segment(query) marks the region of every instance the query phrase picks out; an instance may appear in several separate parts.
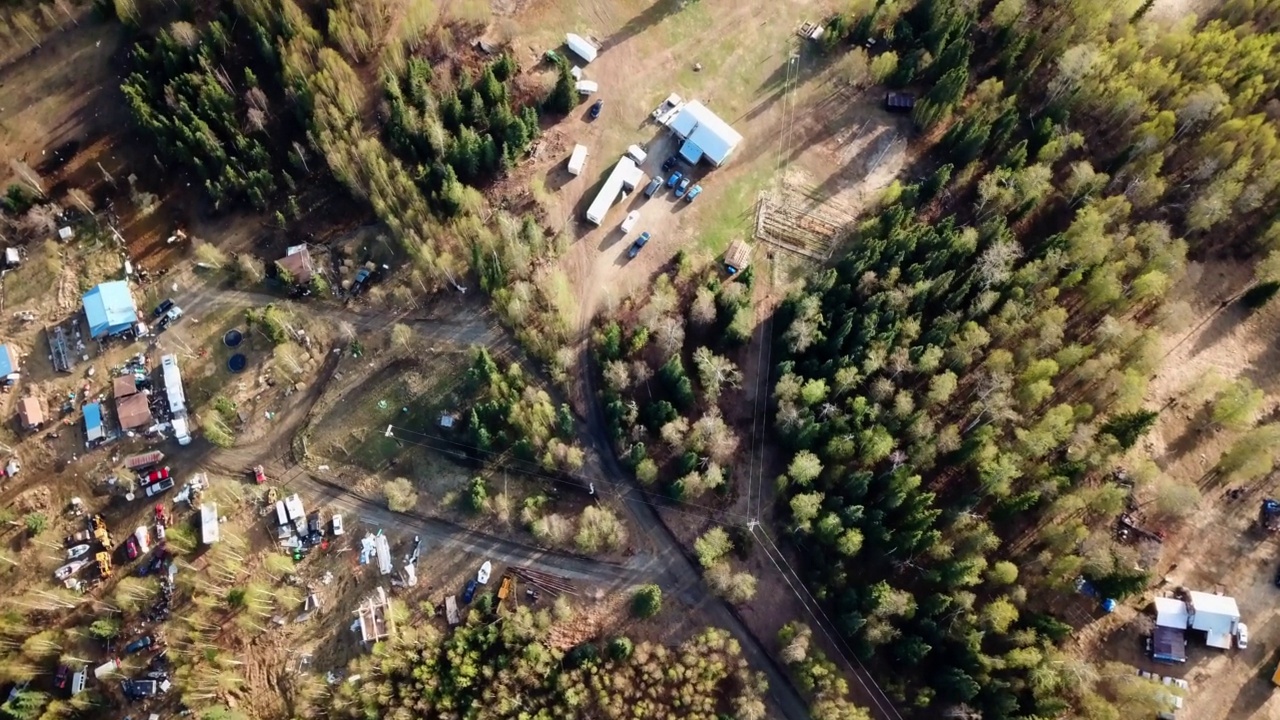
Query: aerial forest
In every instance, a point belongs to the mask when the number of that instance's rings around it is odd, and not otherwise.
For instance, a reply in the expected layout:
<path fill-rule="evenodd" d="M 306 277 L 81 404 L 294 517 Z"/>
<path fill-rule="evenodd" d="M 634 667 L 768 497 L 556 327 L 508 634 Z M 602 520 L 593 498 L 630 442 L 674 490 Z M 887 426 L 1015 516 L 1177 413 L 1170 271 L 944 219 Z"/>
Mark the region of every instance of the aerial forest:
<path fill-rule="evenodd" d="M 1049 718 L 1069 711 L 1094 720 L 1130 718 L 1103 671 L 1059 649 L 1072 628 L 1053 610 L 1085 580 L 1106 598 L 1123 600 L 1148 586 L 1132 547 L 1113 539 L 1110 524 L 1131 500 L 1133 481 L 1119 482 L 1121 455 L 1139 441 L 1160 410 L 1143 404 L 1148 382 L 1159 365 L 1161 332 L 1186 330 L 1187 308 L 1165 299 L 1192 257 L 1225 252 L 1259 258 L 1256 282 L 1242 300 L 1260 306 L 1278 287 L 1280 147 L 1276 132 L 1280 3 L 1231 0 L 1206 21 L 1161 29 L 1142 19 L 1151 2 L 1135 8 L 1091 0 L 1055 3 L 925 1 L 917 3 L 867 3 L 835 24 L 829 53 L 861 53 L 874 38 L 871 66 L 889 86 L 924 87 L 912 120 L 939 140 L 924 172 L 888 188 L 877 212 L 865 215 L 848 242 L 848 253 L 786 302 L 777 320 L 774 426 L 788 451 L 787 470 L 778 480 L 780 512 L 809 583 L 843 637 L 905 706 L 978 710 L 985 718 Z M 1252 428 L 1258 405 L 1248 381 L 1222 387 L 1211 398 L 1213 422 Z M 1271 467 L 1257 436 L 1223 463 Z M 1199 492 L 1189 486 L 1155 489 L 1178 498 Z M 1146 467 L 1136 481 L 1156 482 Z"/>
<path fill-rule="evenodd" d="M 679 717 L 691 720 L 717 720 L 724 717 L 753 720 L 766 718 L 764 679 L 749 668 L 736 641 L 724 631 L 707 629 L 673 647 L 651 642 L 635 642 L 621 635 L 564 648 L 550 642 L 556 628 L 572 624 L 574 610 L 561 602 L 554 611 L 523 608 L 491 617 L 493 596 L 481 596 L 467 623 L 446 634 L 428 623 L 412 628 L 353 663 L 351 681 L 340 684 L 331 699 L 331 718 L 467 718 L 473 720 L 517 717 L 532 720 L 560 720 L 565 718 L 652 719 Z"/>

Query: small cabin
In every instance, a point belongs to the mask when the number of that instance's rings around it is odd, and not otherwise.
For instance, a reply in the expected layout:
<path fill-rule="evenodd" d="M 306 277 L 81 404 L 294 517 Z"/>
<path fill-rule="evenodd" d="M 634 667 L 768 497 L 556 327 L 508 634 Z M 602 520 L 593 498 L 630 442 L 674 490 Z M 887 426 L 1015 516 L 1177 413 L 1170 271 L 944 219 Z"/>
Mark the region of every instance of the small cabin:
<path fill-rule="evenodd" d="M 742 240 L 735 240 L 730 245 L 725 254 L 724 262 L 728 275 L 735 275 L 744 270 L 749 266 L 752 253 L 752 247 Z"/>

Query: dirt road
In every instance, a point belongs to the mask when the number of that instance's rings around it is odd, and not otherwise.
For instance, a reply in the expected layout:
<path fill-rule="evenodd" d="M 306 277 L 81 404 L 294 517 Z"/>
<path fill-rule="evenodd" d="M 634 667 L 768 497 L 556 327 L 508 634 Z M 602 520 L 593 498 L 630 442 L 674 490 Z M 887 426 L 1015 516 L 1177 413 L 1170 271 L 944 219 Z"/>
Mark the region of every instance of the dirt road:
<path fill-rule="evenodd" d="M 318 306 L 315 302 L 299 303 L 284 297 L 267 293 L 213 288 L 198 285 L 180 286 L 171 296 L 189 318 L 197 318 L 214 310 L 259 308 L 271 304 L 289 307 L 305 314 L 321 314 L 335 323 L 348 323 L 359 332 L 374 332 L 385 330 L 398 323 L 410 326 L 429 341 L 464 346 L 476 345 L 491 346 L 509 344 L 509 337 L 489 311 L 480 297 L 452 295 L 428 308 L 398 311 L 376 309 L 358 305 L 340 309 L 332 305 Z"/>

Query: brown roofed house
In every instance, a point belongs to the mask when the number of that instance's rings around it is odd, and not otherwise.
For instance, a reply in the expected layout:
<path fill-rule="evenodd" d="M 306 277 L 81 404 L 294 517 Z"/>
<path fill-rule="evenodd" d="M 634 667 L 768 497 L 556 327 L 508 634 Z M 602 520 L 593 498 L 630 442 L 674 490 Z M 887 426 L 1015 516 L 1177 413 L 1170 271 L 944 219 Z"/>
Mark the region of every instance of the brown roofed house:
<path fill-rule="evenodd" d="M 127 374 L 115 378 L 113 382 L 113 389 L 114 395 L 118 400 L 138 392 L 135 378 L 133 374 Z"/>
<path fill-rule="evenodd" d="M 136 393 L 123 397 L 117 396 L 116 401 L 117 413 L 121 427 L 127 429 L 132 429 L 149 425 L 152 421 L 152 416 L 149 407 L 147 394 Z"/>
<path fill-rule="evenodd" d="M 277 267 L 287 273 L 293 282 L 300 285 L 306 285 L 310 280 L 314 271 L 311 257 L 305 245 L 298 245 L 289 248 L 286 255 L 276 261 Z"/>
<path fill-rule="evenodd" d="M 28 396 L 21 399 L 19 406 L 19 415 L 22 426 L 26 429 L 33 429 L 37 428 L 45 422 L 43 403 L 39 398 Z"/>

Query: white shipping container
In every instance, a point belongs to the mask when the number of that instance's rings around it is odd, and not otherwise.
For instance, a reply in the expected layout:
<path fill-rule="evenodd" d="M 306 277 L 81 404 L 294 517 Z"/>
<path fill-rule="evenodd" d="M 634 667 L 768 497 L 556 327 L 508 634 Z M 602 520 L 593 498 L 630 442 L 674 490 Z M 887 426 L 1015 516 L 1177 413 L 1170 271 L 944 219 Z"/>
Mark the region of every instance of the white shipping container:
<path fill-rule="evenodd" d="M 580 175 L 584 168 L 586 160 L 589 154 L 588 148 L 584 145 L 576 144 L 569 160 L 568 167 L 568 171 L 574 175 Z"/>
<path fill-rule="evenodd" d="M 566 43 L 570 50 L 579 56 L 588 63 L 594 61 L 598 55 L 598 50 L 595 45 L 579 35 L 569 32 L 566 36 Z"/>
<path fill-rule="evenodd" d="M 579 80 L 576 84 L 577 91 L 583 95 L 589 95 L 598 91 L 598 82 L 587 80 Z"/>

